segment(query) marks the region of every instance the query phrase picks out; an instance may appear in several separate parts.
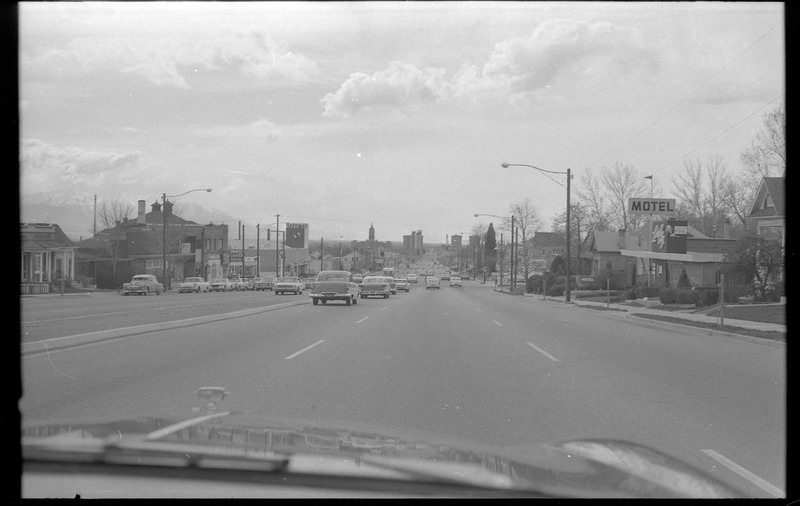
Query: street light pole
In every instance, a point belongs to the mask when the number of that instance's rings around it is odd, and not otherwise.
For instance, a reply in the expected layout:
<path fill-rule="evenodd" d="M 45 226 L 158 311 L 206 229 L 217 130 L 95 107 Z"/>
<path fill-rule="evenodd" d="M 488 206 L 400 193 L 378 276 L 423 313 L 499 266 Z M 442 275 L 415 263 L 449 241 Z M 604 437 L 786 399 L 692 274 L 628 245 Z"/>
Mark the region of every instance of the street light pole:
<path fill-rule="evenodd" d="M 566 267 L 566 286 L 565 293 L 567 302 L 571 302 L 570 277 L 570 265 L 571 261 L 570 252 L 570 220 L 570 196 L 571 174 L 571 169 L 569 168 L 564 172 L 546 170 L 527 164 L 520 164 L 503 162 L 501 165 L 504 169 L 510 166 L 520 166 L 532 168 L 544 173 L 559 174 L 566 174 L 567 178 L 566 193 L 566 203 L 567 207 L 566 212 L 566 254 L 567 258 Z"/>

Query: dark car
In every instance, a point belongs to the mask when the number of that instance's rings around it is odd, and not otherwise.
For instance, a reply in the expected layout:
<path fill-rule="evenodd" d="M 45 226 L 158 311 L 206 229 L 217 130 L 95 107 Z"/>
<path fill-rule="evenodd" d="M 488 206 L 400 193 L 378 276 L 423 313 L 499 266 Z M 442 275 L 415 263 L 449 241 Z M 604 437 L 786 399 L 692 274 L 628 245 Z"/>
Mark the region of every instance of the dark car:
<path fill-rule="evenodd" d="M 324 304 L 332 300 L 342 300 L 348 305 L 357 303 L 360 293 L 359 285 L 352 281 L 352 274 L 348 271 L 330 270 L 332 271 L 321 271 L 317 276 L 313 286 L 309 294 L 315 306 L 320 302 Z"/>
<path fill-rule="evenodd" d="M 360 286 L 361 290 L 360 298 L 377 297 L 389 298 L 391 291 L 391 284 L 386 276 L 366 276 L 363 280 Z"/>

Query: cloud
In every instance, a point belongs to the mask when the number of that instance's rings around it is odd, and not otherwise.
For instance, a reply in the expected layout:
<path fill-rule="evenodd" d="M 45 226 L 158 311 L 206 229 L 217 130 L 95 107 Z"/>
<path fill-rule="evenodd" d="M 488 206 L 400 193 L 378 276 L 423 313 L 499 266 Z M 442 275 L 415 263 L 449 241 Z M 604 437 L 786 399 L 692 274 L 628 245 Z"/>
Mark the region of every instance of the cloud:
<path fill-rule="evenodd" d="M 234 138 L 259 142 L 268 141 L 274 141 L 280 139 L 284 134 L 283 130 L 274 123 L 265 118 L 261 118 L 248 124 L 205 127 L 197 128 L 193 131 L 198 135 L 209 137 L 230 139 Z"/>
<path fill-rule="evenodd" d="M 652 50 L 648 49 L 636 32 L 605 22 L 598 23 L 570 20 L 552 20 L 539 25 L 530 37 L 512 39 L 498 44 L 482 70 L 484 79 L 506 78 L 512 92 L 535 91 L 553 83 L 557 78 L 568 74 L 603 73 L 612 77 L 616 71 L 628 72 L 642 68 L 651 71 L 657 70 L 658 63 Z"/>
<path fill-rule="evenodd" d="M 456 99 L 467 99 L 473 101 L 502 98 L 512 104 L 521 102 L 520 95 L 546 89 L 559 78 L 618 80 L 626 74 L 642 69 L 652 73 L 659 68 L 657 56 L 634 30 L 616 26 L 610 23 L 593 23 L 571 20 L 554 20 L 540 24 L 529 37 L 510 39 L 496 44 L 493 52 L 483 65 L 470 63 L 464 64 L 448 78 L 444 69 L 420 69 L 413 65 L 397 61 L 392 62 L 387 69 L 372 74 L 354 73 L 336 91 L 323 97 L 324 116 L 346 116 L 380 107 L 387 107 L 405 111 L 417 109 L 422 105 Z"/>
<path fill-rule="evenodd" d="M 101 187 L 125 178 L 125 171 L 135 168 L 139 159 L 139 153 L 125 153 L 95 152 L 71 146 L 64 148 L 58 148 L 37 139 L 24 139 L 20 141 L 21 183 L 24 191 L 42 192 L 77 185 L 88 187 Z"/>
<path fill-rule="evenodd" d="M 22 68 L 39 75 L 51 76 L 55 73 L 61 78 L 70 77 L 78 78 L 89 72 L 114 72 L 137 75 L 158 86 L 169 86 L 179 88 L 189 88 L 184 72 L 190 72 L 200 68 L 209 72 L 231 69 L 258 80 L 269 81 L 293 82 L 310 79 L 319 74 L 317 63 L 301 54 L 296 54 L 277 44 L 268 42 L 261 33 L 245 33 L 205 38 L 200 42 L 190 42 L 177 36 L 144 39 L 137 37 L 88 37 L 76 38 L 60 46 L 47 48 L 35 55 L 23 54 L 21 58 Z"/>
<path fill-rule="evenodd" d="M 448 93 L 448 86 L 444 79 L 445 70 L 439 69 L 428 69 L 422 70 L 412 65 L 397 61 L 392 61 L 387 69 L 369 75 L 362 73 L 354 73 L 344 82 L 336 92 L 326 95 L 322 100 L 325 107 L 323 116 L 348 116 L 360 111 L 365 111 L 383 107 L 389 107 L 401 110 L 413 110 L 423 104 L 436 102 L 446 98 Z"/>

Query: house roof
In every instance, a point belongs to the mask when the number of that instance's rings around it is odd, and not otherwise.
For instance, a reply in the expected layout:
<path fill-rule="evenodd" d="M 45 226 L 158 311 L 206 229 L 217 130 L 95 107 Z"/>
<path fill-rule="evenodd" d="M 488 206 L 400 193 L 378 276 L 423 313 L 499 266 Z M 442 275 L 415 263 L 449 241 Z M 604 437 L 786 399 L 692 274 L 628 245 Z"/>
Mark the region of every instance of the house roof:
<path fill-rule="evenodd" d="M 75 243 L 69 239 L 57 224 L 43 223 L 21 223 L 21 243 L 22 251 L 44 251 L 57 249 L 74 248 L 76 247 Z"/>
<path fill-rule="evenodd" d="M 752 204 L 749 216 L 757 218 L 762 217 L 766 217 L 785 216 L 785 179 L 782 177 L 764 177 L 760 185 L 755 198 Z M 772 206 L 767 206 L 767 197 L 771 199 Z"/>

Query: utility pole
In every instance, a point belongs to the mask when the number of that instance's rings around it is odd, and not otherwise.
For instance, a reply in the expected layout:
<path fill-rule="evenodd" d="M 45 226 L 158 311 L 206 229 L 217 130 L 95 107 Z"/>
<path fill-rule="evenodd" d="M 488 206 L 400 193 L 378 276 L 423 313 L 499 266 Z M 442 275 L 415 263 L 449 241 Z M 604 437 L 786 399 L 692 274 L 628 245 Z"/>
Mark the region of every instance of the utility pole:
<path fill-rule="evenodd" d="M 279 223 L 279 219 L 280 215 L 278 213 L 276 216 L 276 268 L 275 270 L 276 276 L 279 276 Z"/>
<path fill-rule="evenodd" d="M 260 277 L 260 224 L 258 224 L 256 229 L 257 233 L 256 250 L 256 270 L 255 277 Z"/>

